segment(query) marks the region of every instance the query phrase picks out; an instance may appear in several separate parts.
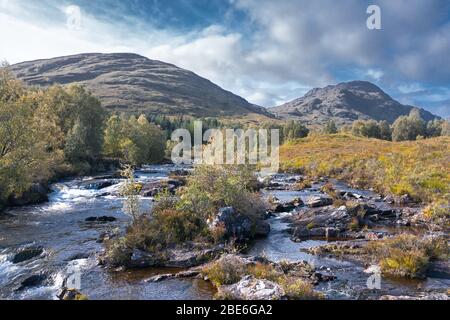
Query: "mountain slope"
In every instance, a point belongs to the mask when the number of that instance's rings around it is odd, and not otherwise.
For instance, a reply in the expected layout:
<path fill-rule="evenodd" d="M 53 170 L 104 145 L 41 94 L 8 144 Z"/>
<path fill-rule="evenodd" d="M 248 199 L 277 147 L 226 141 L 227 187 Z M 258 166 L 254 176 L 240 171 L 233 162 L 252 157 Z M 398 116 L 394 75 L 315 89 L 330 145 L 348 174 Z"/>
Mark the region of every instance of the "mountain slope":
<path fill-rule="evenodd" d="M 21 63 L 11 66 L 12 70 L 18 78 L 30 85 L 47 86 L 54 84 L 64 84 L 78 83 L 82 84 L 101 100 L 103 105 L 108 109 L 127 112 L 145 112 L 151 114 L 182 115 L 189 115 L 198 117 L 217 116 L 255 116 L 272 117 L 264 108 L 251 104 L 244 99 L 191 72 L 163 62 L 149 59 L 135 54 L 123 53 L 107 54 L 89 53 Z"/>
<path fill-rule="evenodd" d="M 399 116 L 409 114 L 413 106 L 403 105 L 393 99 L 377 86 L 369 82 L 363 81 L 353 81 L 323 88 L 317 88 L 310 91 L 303 97 L 274 108 L 268 109 L 281 118 L 300 120 L 306 124 L 322 124 L 331 119 L 340 124 L 349 123 L 359 119 L 363 119 L 385 120 L 391 123 L 395 121 Z M 423 109 L 419 109 L 424 120 L 431 120 L 438 117 Z"/>

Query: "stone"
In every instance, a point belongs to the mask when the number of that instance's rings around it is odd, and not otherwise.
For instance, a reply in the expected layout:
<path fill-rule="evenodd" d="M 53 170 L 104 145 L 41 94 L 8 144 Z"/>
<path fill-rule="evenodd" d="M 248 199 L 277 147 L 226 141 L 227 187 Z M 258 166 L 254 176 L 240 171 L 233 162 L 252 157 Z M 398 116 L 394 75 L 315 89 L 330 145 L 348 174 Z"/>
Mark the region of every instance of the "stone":
<path fill-rule="evenodd" d="M 219 287 L 219 296 L 225 296 L 237 300 L 278 300 L 282 299 L 285 295 L 284 290 L 277 284 L 271 281 L 263 279 L 256 279 L 251 276 L 246 276 L 237 283 L 232 285 Z"/>
<path fill-rule="evenodd" d="M 330 205 L 334 202 L 333 201 L 330 197 L 318 196 L 313 196 L 315 197 L 310 197 L 307 201 L 307 205 L 312 208 L 326 206 Z"/>
<path fill-rule="evenodd" d="M 208 223 L 210 228 L 214 228 L 220 226 L 225 226 L 225 237 L 230 238 L 232 237 L 236 239 L 236 241 L 241 242 L 252 238 L 253 234 L 253 223 L 251 219 L 241 214 L 231 207 L 219 208 L 219 212 L 212 222 Z"/>
<path fill-rule="evenodd" d="M 108 179 L 94 179 L 96 180 L 92 180 L 84 181 L 80 186 L 81 189 L 92 190 L 100 190 L 111 186 L 118 183 L 117 181 Z"/>
<path fill-rule="evenodd" d="M 30 260 L 43 254 L 44 250 L 42 247 L 26 247 L 28 248 L 23 248 L 18 251 L 13 257 L 11 260 L 12 263 L 17 264 L 26 261 Z"/>
<path fill-rule="evenodd" d="M 43 284 L 47 279 L 47 275 L 45 274 L 38 274 L 27 277 L 25 280 L 24 280 L 21 282 L 20 287 L 16 290 L 18 291 L 22 291 L 28 288 L 35 287 L 37 287 Z"/>
<path fill-rule="evenodd" d="M 268 222 L 260 220 L 256 223 L 255 234 L 256 237 L 266 237 L 270 233 L 271 227 L 270 229 L 270 225 Z"/>
<path fill-rule="evenodd" d="M 89 217 L 84 220 L 87 222 L 103 222 L 101 223 L 113 222 L 117 220 L 117 218 L 108 216 L 103 216 L 99 217 Z"/>

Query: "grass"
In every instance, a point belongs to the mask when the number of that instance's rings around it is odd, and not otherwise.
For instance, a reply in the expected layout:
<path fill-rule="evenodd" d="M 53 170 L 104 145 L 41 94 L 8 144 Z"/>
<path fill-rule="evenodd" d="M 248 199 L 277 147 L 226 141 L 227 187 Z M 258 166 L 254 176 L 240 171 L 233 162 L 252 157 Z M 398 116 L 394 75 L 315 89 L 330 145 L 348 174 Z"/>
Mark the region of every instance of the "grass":
<path fill-rule="evenodd" d="M 205 266 L 202 270 L 202 275 L 208 278 L 216 287 L 220 287 L 222 285 L 228 285 L 236 283 L 245 275 L 246 271 L 246 267 L 242 259 L 237 256 L 226 256 L 227 259 L 222 258 L 215 261 Z"/>
<path fill-rule="evenodd" d="M 284 277 L 279 280 L 280 287 L 282 287 L 286 295 L 289 299 L 296 300 L 312 300 L 323 299 L 324 295 L 320 293 L 315 291 L 313 285 L 301 279 L 297 278 L 288 277 Z"/>
<path fill-rule="evenodd" d="M 383 194 L 402 195 L 407 194 L 417 201 L 428 203 L 440 201 L 446 201 L 448 209 L 450 186 L 450 137 L 444 137 L 404 142 L 394 142 L 358 137 L 348 134 L 335 134 L 333 135 L 318 135 L 292 141 L 285 144 L 280 148 L 280 162 L 283 170 L 300 172 L 312 177 L 327 176 L 344 180 L 355 187 L 364 188 L 373 188 Z"/>
<path fill-rule="evenodd" d="M 365 251 L 379 261 L 380 268 L 383 274 L 396 277 L 417 278 L 423 278 L 425 274 L 430 261 L 441 258 L 447 258 L 449 255 L 449 249 L 446 240 L 441 238 L 421 238 L 414 235 L 403 234 L 387 240 L 370 242 Z"/>

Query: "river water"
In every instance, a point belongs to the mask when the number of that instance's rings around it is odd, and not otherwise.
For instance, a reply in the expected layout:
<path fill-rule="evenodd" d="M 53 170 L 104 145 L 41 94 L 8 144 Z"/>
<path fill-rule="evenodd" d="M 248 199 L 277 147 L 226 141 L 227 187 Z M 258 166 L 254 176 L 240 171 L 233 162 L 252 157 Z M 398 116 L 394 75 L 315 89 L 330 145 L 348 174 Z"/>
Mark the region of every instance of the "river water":
<path fill-rule="evenodd" d="M 110 194 L 116 193 L 123 180 L 109 177 L 113 184 L 100 190 L 90 189 L 85 185 L 93 176 L 57 182 L 53 185 L 49 203 L 10 209 L 0 219 L 0 299 L 55 299 L 65 279 L 74 269 L 80 271 L 81 291 L 91 299 L 212 299 L 214 290 L 210 283 L 199 279 L 172 279 L 154 283 L 144 281 L 152 276 L 177 271 L 166 269 L 148 269 L 124 271 L 110 271 L 98 265 L 96 255 L 103 250 L 103 244 L 98 241 L 99 237 L 114 230 L 122 230 L 130 220 L 122 211 L 122 198 Z M 442 279 L 429 279 L 421 283 L 411 282 L 401 283 L 390 281 L 383 281 L 383 291 L 375 291 L 366 289 L 366 281 L 369 275 L 365 274 L 363 266 L 347 261 L 342 261 L 331 258 L 318 258 L 302 252 L 301 249 L 324 244 L 324 240 L 309 240 L 298 243 L 291 241 L 287 232 L 288 226 L 283 220 L 283 215 L 270 219 L 272 229 L 270 234 L 266 239 L 257 240 L 248 255 L 264 255 L 274 261 L 288 260 L 293 261 L 306 260 L 322 270 L 329 270 L 337 276 L 337 280 L 319 285 L 318 288 L 334 299 L 348 299 L 377 297 L 382 294 L 402 294 L 415 292 L 418 285 L 422 286 L 436 285 L 440 287 L 449 285 L 448 280 Z M 179 168 L 172 165 L 144 166 L 136 173 L 138 182 L 149 182 L 167 179 L 170 172 Z M 12 258 L 17 251 L 30 246 L 44 248 L 44 253 L 36 258 L 19 263 L 12 263 Z M 296 192 L 282 191 L 270 192 L 282 200 L 290 200 L 296 197 L 305 199 L 318 191 L 313 190 Z M 116 221 L 107 223 L 93 222 L 85 222 L 86 218 L 103 216 L 114 217 Z M 142 198 L 142 210 L 151 210 L 152 198 Z M 22 286 L 32 276 L 40 276 L 40 280 L 32 285 Z"/>

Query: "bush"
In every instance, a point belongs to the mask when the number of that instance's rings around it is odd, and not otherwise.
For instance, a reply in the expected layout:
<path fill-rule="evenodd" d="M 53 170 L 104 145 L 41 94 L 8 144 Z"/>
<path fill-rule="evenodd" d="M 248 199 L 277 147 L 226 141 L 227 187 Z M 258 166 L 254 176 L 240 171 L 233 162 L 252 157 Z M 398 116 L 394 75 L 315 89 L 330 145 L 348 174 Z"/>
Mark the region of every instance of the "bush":
<path fill-rule="evenodd" d="M 198 167 L 187 179 L 187 187 L 180 188 L 175 197 L 166 191 L 157 197 L 158 202 L 154 207 L 151 215 L 141 215 L 135 202 L 136 191 L 135 184 L 132 180 L 132 171 L 127 170 L 128 181 L 124 186 L 127 192 L 126 209 L 133 218 L 133 222 L 128 228 L 124 239 L 127 247 L 139 249 L 150 252 L 157 252 L 167 247 L 181 245 L 190 241 L 197 241 L 209 243 L 221 243 L 225 241 L 225 229 L 222 224 L 210 229 L 207 221 L 216 215 L 220 208 L 230 206 L 234 208 L 241 214 L 251 219 L 256 229 L 257 220 L 262 218 L 265 211 L 265 206 L 258 194 L 254 192 L 257 182 L 252 172 L 244 167 Z M 118 256 L 118 261 L 122 260 L 120 248 L 124 248 L 123 243 L 111 247 L 111 256 Z M 114 263 L 116 259 L 111 259 Z"/>
<path fill-rule="evenodd" d="M 435 259 L 442 257 L 448 257 L 448 248 L 447 241 L 441 238 L 431 237 L 422 239 L 414 235 L 403 234 L 393 238 L 381 241 L 371 242 L 366 249 L 368 253 L 378 259 L 383 274 L 397 277 L 418 278 L 424 277 L 429 261 Z"/>
<path fill-rule="evenodd" d="M 108 241 L 106 244 L 106 248 L 105 252 L 104 259 L 109 265 L 114 266 L 122 266 L 127 265 L 131 258 L 132 250 L 128 243 L 127 239 L 124 237 L 117 239 Z"/>
<path fill-rule="evenodd" d="M 401 116 L 394 122 L 392 135 L 393 141 L 399 141 L 416 140 L 418 136 L 426 136 L 426 125 L 424 121 L 421 117 L 418 109 L 413 109 L 408 116 Z"/>
<path fill-rule="evenodd" d="M 280 287 L 282 287 L 286 295 L 289 299 L 298 300 L 313 300 L 322 299 L 325 297 L 320 293 L 313 290 L 313 285 L 301 279 L 297 278 L 288 277 L 284 277 L 279 280 Z"/>
<path fill-rule="evenodd" d="M 270 281 L 277 282 L 278 282 L 280 278 L 284 274 L 280 271 L 278 271 L 271 265 L 269 264 L 257 263 L 254 265 L 249 266 L 247 272 L 249 275 L 253 275 L 255 278 L 262 279 L 266 279 Z"/>
<path fill-rule="evenodd" d="M 210 264 L 203 268 L 201 272 L 203 276 L 208 278 L 214 285 L 218 287 L 222 285 L 228 285 L 233 284 L 239 281 L 246 273 L 246 267 L 241 257 L 228 255 Z"/>

